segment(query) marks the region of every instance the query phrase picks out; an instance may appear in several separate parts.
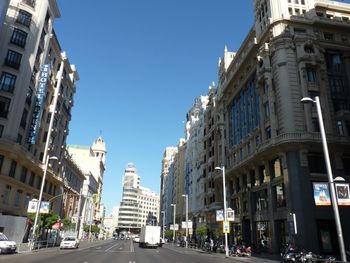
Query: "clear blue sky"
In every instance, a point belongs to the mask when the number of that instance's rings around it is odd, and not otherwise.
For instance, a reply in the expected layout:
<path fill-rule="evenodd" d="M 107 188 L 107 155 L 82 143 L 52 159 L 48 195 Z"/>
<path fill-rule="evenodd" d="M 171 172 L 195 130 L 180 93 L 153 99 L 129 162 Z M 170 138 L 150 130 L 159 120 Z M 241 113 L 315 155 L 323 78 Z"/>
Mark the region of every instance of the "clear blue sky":
<path fill-rule="evenodd" d="M 167 146 L 176 146 L 179 138 L 184 137 L 184 123 L 187 112 L 193 104 L 196 96 L 207 94 L 208 87 L 213 80 L 217 84 L 217 70 L 218 58 L 222 57 L 225 44 L 230 51 L 237 50 L 253 24 L 253 0 L 151 0 L 147 1 L 119 0 L 105 0 L 100 2 L 95 0 L 57 0 L 62 15 L 55 23 L 54 27 L 62 48 L 67 54 L 71 63 L 76 65 L 80 78 L 77 88 L 68 140 L 68 144 L 89 145 L 99 136 L 101 130 L 107 146 L 107 169 L 104 175 L 102 200 L 110 214 L 113 205 L 119 205 L 122 193 L 121 184 L 124 169 L 128 162 L 134 162 L 141 177 L 141 184 L 159 193 L 162 155 Z"/>
<path fill-rule="evenodd" d="M 141 177 L 141 184 L 159 193 L 162 155 L 167 146 L 176 146 L 179 138 L 184 137 L 184 123 L 188 110 L 192 107 L 195 97 L 207 94 L 208 87 L 213 80 L 217 84 L 217 70 L 218 58 L 222 57 L 225 44 L 231 52 L 238 49 L 253 24 L 253 0 L 138 0 L 105 0 L 100 2 L 95 0 L 58 0 L 62 18 L 57 19 L 54 26 L 63 50 L 67 52 L 70 62 L 76 65 L 80 76 L 70 125 L 69 144 L 90 145 L 101 133 L 107 144 L 107 169 L 104 175 L 102 200 L 110 214 L 113 205 L 119 205 L 122 193 L 121 184 L 123 173 L 127 163 L 134 162 Z"/>

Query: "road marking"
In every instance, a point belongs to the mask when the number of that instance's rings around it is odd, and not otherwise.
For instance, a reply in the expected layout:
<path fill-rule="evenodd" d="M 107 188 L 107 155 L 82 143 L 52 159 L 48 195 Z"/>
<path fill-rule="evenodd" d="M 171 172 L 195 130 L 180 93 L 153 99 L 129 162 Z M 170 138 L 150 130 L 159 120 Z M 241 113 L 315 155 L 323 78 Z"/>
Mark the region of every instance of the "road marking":
<path fill-rule="evenodd" d="M 109 250 L 118 245 L 119 244 L 116 244 L 114 245 L 109 248 L 105 250 L 105 252 L 109 251 Z M 121 249 L 121 248 L 120 247 L 120 249 Z"/>
<path fill-rule="evenodd" d="M 134 248 L 133 243 L 132 241 L 130 247 L 130 252 L 134 252 Z"/>

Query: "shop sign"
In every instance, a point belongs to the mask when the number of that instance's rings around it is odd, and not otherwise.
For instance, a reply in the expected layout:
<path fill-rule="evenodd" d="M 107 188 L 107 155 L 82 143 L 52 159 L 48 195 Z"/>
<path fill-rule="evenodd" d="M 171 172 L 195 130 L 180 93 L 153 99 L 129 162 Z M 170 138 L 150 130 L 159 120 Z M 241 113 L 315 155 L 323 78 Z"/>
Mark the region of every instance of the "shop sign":
<path fill-rule="evenodd" d="M 216 210 L 216 221 L 220 222 L 224 221 L 224 211 L 222 210 Z"/>
<path fill-rule="evenodd" d="M 315 205 L 318 206 L 329 206 L 331 205 L 331 201 L 330 196 L 329 187 L 328 183 L 320 182 L 314 182 L 313 185 L 314 195 Z"/>
<path fill-rule="evenodd" d="M 338 205 L 343 206 L 350 206 L 350 197 L 349 184 L 345 183 L 335 183 L 336 193 Z"/>

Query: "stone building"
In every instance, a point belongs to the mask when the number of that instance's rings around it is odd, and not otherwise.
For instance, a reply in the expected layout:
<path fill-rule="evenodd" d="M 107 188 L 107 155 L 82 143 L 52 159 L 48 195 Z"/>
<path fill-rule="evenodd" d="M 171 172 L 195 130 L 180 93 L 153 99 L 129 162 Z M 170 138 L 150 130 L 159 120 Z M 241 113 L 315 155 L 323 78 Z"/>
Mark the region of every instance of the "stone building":
<path fill-rule="evenodd" d="M 25 241 L 27 236 L 23 232 L 25 228 L 30 230 L 30 225 L 26 225 L 27 209 L 28 202 L 33 199 L 38 199 L 42 183 L 44 183 L 42 200 L 47 201 L 54 197 L 63 193 L 62 168 L 59 163 L 66 156 L 66 139 L 69 133 L 69 125 L 76 87 L 79 77 L 75 67 L 70 62 L 66 54 L 62 50 L 53 28 L 54 22 L 60 15 L 56 1 L 29 1 L 11 0 L 6 11 L 5 22 L 2 26 L 0 40 L 0 107 L 0 229 L 18 242 Z M 52 204 L 52 210 L 61 215 L 62 211 L 62 200 Z M 46 161 L 50 155 L 57 157 L 58 161 L 51 160 L 48 164 L 47 174 L 44 182 L 43 177 Z"/>

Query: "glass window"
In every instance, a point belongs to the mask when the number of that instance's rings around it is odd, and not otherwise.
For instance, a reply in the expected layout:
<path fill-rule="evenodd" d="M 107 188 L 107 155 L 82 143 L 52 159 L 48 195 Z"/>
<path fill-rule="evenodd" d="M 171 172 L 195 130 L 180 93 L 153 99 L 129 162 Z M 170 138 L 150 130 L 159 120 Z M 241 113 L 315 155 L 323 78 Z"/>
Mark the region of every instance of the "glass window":
<path fill-rule="evenodd" d="M 9 172 L 8 176 L 9 174 L 9 176 L 14 178 L 15 177 L 17 162 L 13 160 L 12 160 Z"/>
<path fill-rule="evenodd" d="M 19 10 L 18 16 L 17 17 L 16 22 L 26 26 L 29 27 L 30 27 L 31 22 L 32 18 L 32 15 L 28 12 L 23 10 Z"/>
<path fill-rule="evenodd" d="M 2 167 L 4 160 L 4 156 L 2 155 L 0 155 L 0 174 L 1 172 Z"/>
<path fill-rule="evenodd" d="M 16 76 L 12 74 L 5 72 L 3 72 L 1 76 L 0 83 L 0 90 L 8 92 L 13 93 L 13 91 L 15 87 L 16 80 Z"/>
<path fill-rule="evenodd" d="M 268 119 L 270 116 L 269 102 L 266 102 L 264 105 L 265 118 Z"/>
<path fill-rule="evenodd" d="M 11 191 L 12 187 L 10 185 L 6 185 L 3 197 L 3 204 L 9 204 L 10 194 L 11 196 Z"/>
<path fill-rule="evenodd" d="M 27 91 L 26 98 L 26 104 L 30 106 L 31 104 L 32 97 L 33 93 L 33 90 L 30 86 Z"/>
<path fill-rule="evenodd" d="M 11 100 L 8 98 L 1 96 L 0 97 L 0 117 L 5 118 L 7 118 L 8 113 L 10 105 Z"/>
<path fill-rule="evenodd" d="M 22 115 L 20 125 L 23 129 L 25 129 L 27 120 L 28 112 L 28 110 L 26 109 L 24 109 Z"/>
<path fill-rule="evenodd" d="M 285 194 L 284 185 L 283 183 L 275 186 L 276 196 L 276 204 L 277 208 L 284 207 L 286 206 L 286 199 Z"/>
<path fill-rule="evenodd" d="M 342 136 L 345 135 L 344 132 L 343 122 L 340 120 L 337 121 L 338 134 Z"/>
<path fill-rule="evenodd" d="M 15 207 L 19 207 L 21 199 L 22 193 L 22 191 L 21 190 L 17 190 L 15 198 L 15 202 L 14 203 Z"/>
<path fill-rule="evenodd" d="M 28 169 L 26 167 L 22 167 L 22 171 L 20 181 L 24 183 L 26 182 L 27 174 Z"/>
<path fill-rule="evenodd" d="M 15 28 L 12 35 L 11 39 L 11 43 L 19 46 L 24 48 L 26 44 L 27 37 L 27 33 L 26 32 L 19 29 Z"/>
<path fill-rule="evenodd" d="M 29 179 L 29 184 L 30 186 L 34 186 L 35 173 L 33 172 L 32 171 Z"/>
<path fill-rule="evenodd" d="M 310 173 L 319 173 L 326 174 L 326 169 L 324 157 L 322 154 L 314 153 L 310 153 L 308 156 L 308 161 L 309 169 Z"/>
<path fill-rule="evenodd" d="M 307 82 L 315 83 L 317 79 L 316 74 L 316 70 L 313 68 L 308 68 L 306 69 L 307 77 Z"/>
<path fill-rule="evenodd" d="M 12 50 L 8 50 L 7 56 L 5 60 L 5 64 L 10 67 L 17 69 L 19 69 L 21 61 L 22 56 L 21 54 L 17 52 Z"/>
<path fill-rule="evenodd" d="M 272 173 L 273 178 L 274 177 L 278 177 L 283 175 L 283 171 L 280 158 L 278 158 L 280 157 L 276 158 L 270 162 L 270 169 Z"/>
<path fill-rule="evenodd" d="M 24 3 L 34 8 L 36 3 L 36 0 L 22 0 L 22 3 Z"/>
<path fill-rule="evenodd" d="M 268 208 L 268 198 L 267 189 L 264 189 L 260 191 L 254 193 L 254 197 L 255 207 L 256 211 L 260 211 L 267 210 Z"/>

